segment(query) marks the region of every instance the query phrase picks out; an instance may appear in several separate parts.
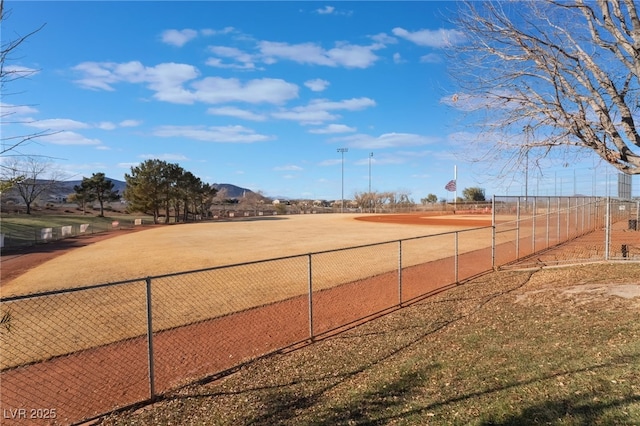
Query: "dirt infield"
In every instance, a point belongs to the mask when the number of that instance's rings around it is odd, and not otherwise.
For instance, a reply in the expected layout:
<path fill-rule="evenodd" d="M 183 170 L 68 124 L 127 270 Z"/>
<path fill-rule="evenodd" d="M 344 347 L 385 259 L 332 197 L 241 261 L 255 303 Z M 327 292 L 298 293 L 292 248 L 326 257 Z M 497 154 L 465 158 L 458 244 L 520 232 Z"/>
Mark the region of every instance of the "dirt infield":
<path fill-rule="evenodd" d="M 486 214 L 462 215 L 435 215 L 413 214 L 394 214 L 392 215 L 372 215 L 355 217 L 356 220 L 377 223 L 386 223 L 408 225 L 439 226 L 474 227 L 492 226 L 492 217 Z"/>
<path fill-rule="evenodd" d="M 373 215 L 358 221 L 347 215 L 306 216 L 162 227 L 141 232 L 118 234 L 116 238 L 104 238 L 67 250 L 52 250 L 47 261 L 28 270 L 2 286 L 3 294 L 55 288 L 63 283 L 65 287 L 88 284 L 87 280 L 101 282 L 220 265 L 403 239 L 485 225 L 486 217 L 424 218 L 417 215 L 387 216 L 396 222 L 387 223 Z M 135 337 L 85 349 L 20 367 L 6 369 L 1 372 L 2 400 L 0 409 L 4 412 L 29 407 L 56 408 L 56 424 L 68 424 L 92 417 L 106 411 L 148 398 L 147 338 L 141 333 Z M 154 332 L 154 341 L 156 393 L 168 390 L 186 381 L 230 368 L 242 361 L 309 338 L 310 326 L 307 316 L 309 300 L 301 295 L 219 317 Z M 398 304 L 398 271 L 384 273 L 315 292 L 313 297 L 314 317 L 311 332 L 317 335 L 330 332 L 346 324 L 355 324 L 363 318 L 396 308 Z M 404 301 L 445 287 L 453 281 L 451 258 L 404 269 L 402 295 Z M 43 258 L 33 253 L 2 261 L 3 273 L 12 274 L 10 265 Z M 106 317 L 105 327 L 123 319 L 98 312 L 107 302 L 96 301 L 94 313 Z M 61 328 L 71 331 L 83 321 L 71 318 L 72 322 Z M 473 274 L 472 255 L 464 261 L 469 274 Z M 178 310 L 175 293 L 167 306 Z M 27 312 L 37 313 L 45 307 L 40 304 Z M 53 321 L 56 316 L 46 315 L 40 322 Z M 31 424 L 20 419 L 15 424 Z M 14 424 L 6 418 L 3 424 Z M 144 286 L 137 291 L 142 296 Z M 32 424 L 47 424 L 38 420 Z"/>

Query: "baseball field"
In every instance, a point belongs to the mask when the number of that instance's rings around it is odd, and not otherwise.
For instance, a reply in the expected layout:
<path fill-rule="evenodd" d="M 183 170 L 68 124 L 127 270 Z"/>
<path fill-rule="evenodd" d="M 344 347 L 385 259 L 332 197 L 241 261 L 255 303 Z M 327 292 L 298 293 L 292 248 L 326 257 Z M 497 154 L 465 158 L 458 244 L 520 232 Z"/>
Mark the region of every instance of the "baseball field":
<path fill-rule="evenodd" d="M 153 329 L 156 334 L 156 382 L 159 389 L 169 389 L 190 378 L 233 366 L 236 357 L 249 358 L 307 336 L 306 299 L 307 254 L 314 253 L 315 327 L 320 333 L 396 304 L 397 294 L 398 241 L 425 236 L 434 236 L 409 242 L 402 258 L 403 269 L 439 259 L 452 270 L 452 231 L 475 229 L 459 248 L 461 253 L 487 248 L 491 243 L 490 215 L 425 216 L 421 215 L 309 215 L 244 218 L 239 220 L 153 227 L 141 230 L 117 232 L 94 239 L 90 244 L 53 244 L 49 249 L 2 257 L 3 314 L 10 313 L 10 328 L 2 336 L 10 338 L 0 359 L 4 394 L 3 408 L 20 405 L 20 389 L 29 389 L 33 404 L 45 401 L 63 408 L 68 418 L 81 419 L 125 403 L 145 399 L 145 339 L 147 320 L 145 277 L 153 277 Z M 412 289 L 410 283 L 420 286 L 425 272 L 438 275 L 433 264 L 429 271 L 406 272 L 407 294 L 418 295 L 430 290 L 423 286 Z M 453 282 L 453 275 L 442 274 L 439 286 Z M 40 292 L 55 292 L 45 297 L 17 297 Z M 99 393 L 89 398 L 81 392 L 87 386 Z M 55 389 L 39 385 L 45 376 Z M 80 291 L 62 291 L 82 287 L 93 287 Z M 234 358 L 219 356 L 228 350 Z M 127 396 L 113 397 L 124 391 Z"/>
<path fill-rule="evenodd" d="M 423 215 L 348 215 L 334 214 L 243 218 L 239 220 L 142 228 L 132 231 L 116 232 L 82 243 L 84 237 L 67 244 L 56 244 L 28 253 L 2 257 L 2 273 L 3 313 L 11 312 L 11 328 L 2 336 L 10 337 L 0 360 L 3 388 L 2 409 L 38 404 L 55 407 L 70 423 L 149 398 L 147 312 L 145 289 L 152 288 L 155 391 L 164 392 L 196 378 L 233 367 L 242 361 L 309 338 L 307 276 L 313 276 L 313 331 L 320 334 L 398 305 L 398 257 L 402 258 L 403 291 L 410 297 L 424 295 L 453 283 L 453 231 L 464 231 L 454 242 L 466 265 L 487 255 L 492 238 L 490 215 L 427 216 Z M 45 297 L 19 297 L 43 291 L 55 292 Z M 314 253 L 313 273 L 304 255 Z M 153 285 L 145 285 L 145 277 L 152 277 Z"/>
<path fill-rule="evenodd" d="M 454 215 L 438 216 L 418 214 L 379 215 L 327 214 L 254 217 L 223 222 L 209 222 L 157 227 L 140 232 L 118 233 L 114 237 L 71 250 L 64 250 L 45 262 L 32 264 L 17 276 L 13 273 L 14 263 L 24 263 L 24 256 L 3 257 L 2 266 L 3 280 L 1 290 L 3 297 L 126 280 L 280 257 L 290 256 L 448 232 L 491 225 L 491 217 L 487 215 Z M 477 241 L 478 246 L 486 247 L 491 241 Z"/>

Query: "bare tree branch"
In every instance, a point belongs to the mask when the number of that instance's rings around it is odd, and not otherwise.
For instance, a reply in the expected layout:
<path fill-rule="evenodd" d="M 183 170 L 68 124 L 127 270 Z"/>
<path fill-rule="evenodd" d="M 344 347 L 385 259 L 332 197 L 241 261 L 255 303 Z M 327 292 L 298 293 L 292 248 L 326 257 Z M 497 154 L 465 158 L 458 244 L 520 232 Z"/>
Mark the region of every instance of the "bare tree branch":
<path fill-rule="evenodd" d="M 4 99 L 11 94 L 6 92 L 7 85 L 19 79 L 26 78 L 38 72 L 38 70 L 18 66 L 10 65 L 10 62 L 15 60 L 12 56 L 26 40 L 44 28 L 45 23 L 38 28 L 25 35 L 18 35 L 12 39 L 3 34 L 3 42 L 0 48 L 0 91 Z M 8 133 L 5 130 L 0 137 L 0 158 L 11 152 L 15 155 L 23 155 L 15 150 L 19 147 L 25 145 L 38 138 L 56 133 L 57 132 L 45 131 L 24 135 L 4 136 Z M 24 124 L 19 121 L 11 123 L 7 121 L 7 117 L 14 115 L 21 106 L 0 103 L 0 116 L 3 126 L 10 124 Z M 4 0 L 0 0 L 0 23 L 4 23 L 9 15 L 4 8 Z"/>
<path fill-rule="evenodd" d="M 563 2 L 551 0 L 523 0 L 492 2 L 466 2 L 460 12 L 457 23 L 469 40 L 455 49 L 453 73 L 462 92 L 456 96 L 471 102 L 462 107 L 476 119 L 481 115 L 480 125 L 484 140 L 490 137 L 497 141 L 489 149 L 514 150 L 543 157 L 555 154 L 560 147 L 586 149 L 623 172 L 640 175 L 640 134 L 636 125 L 640 115 L 640 24 L 637 4 L 632 0 Z M 536 136 L 525 143 L 522 132 L 527 125 Z"/>
<path fill-rule="evenodd" d="M 26 213 L 30 214 L 33 203 L 39 199 L 43 194 L 56 189 L 59 184 L 65 178 L 64 173 L 54 168 L 51 164 L 40 159 L 31 157 L 31 158 L 22 159 L 14 158 L 7 161 L 0 168 L 0 181 L 4 183 L 12 184 L 11 190 L 16 192 L 26 205 Z M 3 188 L 6 190 L 10 188 Z"/>

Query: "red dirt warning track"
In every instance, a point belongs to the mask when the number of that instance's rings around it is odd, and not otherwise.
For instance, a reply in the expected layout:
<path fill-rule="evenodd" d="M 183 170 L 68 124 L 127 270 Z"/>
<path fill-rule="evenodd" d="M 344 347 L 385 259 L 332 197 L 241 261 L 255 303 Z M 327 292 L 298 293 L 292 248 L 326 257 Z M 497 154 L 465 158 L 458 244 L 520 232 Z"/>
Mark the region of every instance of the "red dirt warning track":
<path fill-rule="evenodd" d="M 413 225 L 446 226 L 481 227 L 492 225 L 492 220 L 490 216 L 484 215 L 475 215 L 475 217 L 466 216 L 444 215 L 407 214 L 406 214 L 389 214 L 385 215 L 363 216 L 354 218 L 357 220 L 380 223 L 387 223 Z"/>

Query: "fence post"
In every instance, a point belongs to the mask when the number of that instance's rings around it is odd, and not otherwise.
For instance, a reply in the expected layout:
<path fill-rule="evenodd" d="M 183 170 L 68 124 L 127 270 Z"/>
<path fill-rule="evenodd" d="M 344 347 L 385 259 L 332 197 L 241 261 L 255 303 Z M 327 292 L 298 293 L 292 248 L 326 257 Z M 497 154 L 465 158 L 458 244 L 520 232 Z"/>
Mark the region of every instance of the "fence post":
<path fill-rule="evenodd" d="M 399 243 L 398 260 L 398 294 L 399 306 L 402 306 L 403 299 L 402 298 L 402 239 L 397 242 Z"/>
<path fill-rule="evenodd" d="M 606 200 L 605 211 L 605 260 L 608 261 L 610 256 L 610 234 L 611 228 L 610 230 L 611 225 L 610 214 L 610 199 L 608 196 Z"/>
<path fill-rule="evenodd" d="M 579 232 L 579 223 L 578 225 L 579 220 L 579 216 L 578 212 L 579 208 L 578 198 L 576 198 L 575 205 L 576 203 L 575 210 L 574 216 L 575 214 L 574 223 L 574 238 L 580 235 Z"/>
<path fill-rule="evenodd" d="M 151 280 L 148 276 L 146 279 L 146 300 L 147 322 L 147 332 L 148 354 L 148 372 L 150 399 L 154 400 L 155 396 L 154 364 L 153 339 L 152 310 Z"/>
<path fill-rule="evenodd" d="M 454 268 L 455 280 L 455 284 L 459 284 L 459 275 L 458 277 L 459 267 L 458 263 L 459 259 L 458 240 L 459 231 L 456 231 L 454 235 Z"/>
<path fill-rule="evenodd" d="M 309 330 L 309 338 L 313 343 L 314 338 L 313 315 L 313 293 L 312 270 L 312 255 L 308 253 L 308 308 Z"/>
<path fill-rule="evenodd" d="M 534 197 L 533 200 L 532 224 L 532 250 L 531 254 L 536 253 L 536 232 L 537 210 L 537 197 Z"/>
<path fill-rule="evenodd" d="M 491 249 L 492 257 L 492 269 L 496 267 L 496 227 L 495 204 L 495 194 L 492 197 L 492 245 Z M 456 253 L 457 251 L 457 232 L 456 234 Z M 456 272 L 456 284 L 458 281 Z M 455 271 L 457 272 L 457 267 Z"/>
<path fill-rule="evenodd" d="M 568 242 L 571 238 L 571 198 L 567 198 L 567 238 L 564 240 Z"/>
<path fill-rule="evenodd" d="M 557 232 L 556 244 L 560 244 L 561 240 L 562 242 L 561 235 L 561 216 L 562 212 L 561 207 L 561 200 L 558 196 L 557 201 L 556 211 L 557 221 L 557 227 L 556 234 Z"/>
<path fill-rule="evenodd" d="M 547 197 L 547 201 L 546 220 L 546 233 L 545 237 L 546 241 L 546 247 L 544 248 L 548 249 L 550 246 L 550 226 L 551 206 L 550 197 Z"/>
<path fill-rule="evenodd" d="M 516 260 L 520 259 L 519 251 L 520 243 L 520 230 L 521 224 L 520 222 L 521 212 L 520 197 L 518 197 L 516 201 Z"/>

